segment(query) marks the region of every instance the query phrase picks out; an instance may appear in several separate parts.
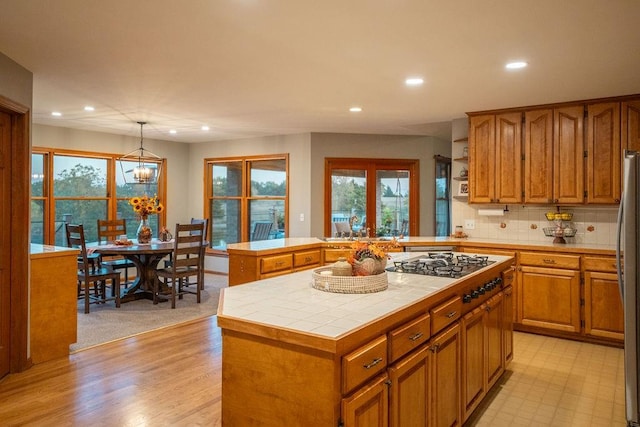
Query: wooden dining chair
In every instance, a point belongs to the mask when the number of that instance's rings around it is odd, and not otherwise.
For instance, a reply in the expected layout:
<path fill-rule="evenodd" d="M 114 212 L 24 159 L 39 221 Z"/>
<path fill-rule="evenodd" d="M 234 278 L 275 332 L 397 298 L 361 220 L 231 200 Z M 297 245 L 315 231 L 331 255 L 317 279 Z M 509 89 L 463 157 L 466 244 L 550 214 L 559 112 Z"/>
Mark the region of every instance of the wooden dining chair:
<path fill-rule="evenodd" d="M 203 224 L 204 230 L 204 236 L 203 238 L 204 242 L 208 242 L 208 228 L 209 220 L 206 218 L 198 219 L 200 218 L 191 218 L 191 224 Z M 164 261 L 165 268 L 170 268 L 172 261 L 172 253 L 168 259 Z M 185 280 L 185 286 L 189 286 L 190 282 L 188 276 Z M 203 264 L 201 267 L 204 271 L 204 257 L 202 257 Z M 201 289 L 204 289 L 204 283 L 200 283 Z M 200 232 L 195 231 L 191 234 L 196 234 Z"/>
<path fill-rule="evenodd" d="M 119 239 L 121 235 L 126 235 L 126 219 L 106 220 L 97 219 L 97 223 L 98 243 L 108 243 Z M 129 278 L 128 271 L 129 268 L 135 268 L 135 264 L 126 258 L 114 256 L 106 257 L 102 257 L 102 263 L 109 266 L 116 271 L 124 270 L 124 275 L 125 283 L 128 283 Z"/>
<path fill-rule="evenodd" d="M 175 308 L 175 298 L 182 299 L 184 294 L 195 294 L 198 304 L 201 300 L 201 291 L 204 280 L 204 223 L 196 224 L 176 224 L 171 265 L 156 272 L 158 279 L 154 284 L 153 302 L 157 305 L 161 283 L 171 289 L 171 309 Z M 186 282 L 188 278 L 193 278 L 194 287 L 189 287 Z"/>
<path fill-rule="evenodd" d="M 78 265 L 77 277 L 80 288 L 79 297 L 84 297 L 84 313 L 90 313 L 90 303 L 105 303 L 111 300 L 115 300 L 116 307 L 120 308 L 120 274 L 114 271 L 109 266 L 101 265 L 98 267 L 92 267 L 88 258 L 83 225 L 65 224 L 67 240 L 69 247 L 80 249 L 80 253 Z M 107 296 L 107 287 L 111 287 L 111 296 Z"/>

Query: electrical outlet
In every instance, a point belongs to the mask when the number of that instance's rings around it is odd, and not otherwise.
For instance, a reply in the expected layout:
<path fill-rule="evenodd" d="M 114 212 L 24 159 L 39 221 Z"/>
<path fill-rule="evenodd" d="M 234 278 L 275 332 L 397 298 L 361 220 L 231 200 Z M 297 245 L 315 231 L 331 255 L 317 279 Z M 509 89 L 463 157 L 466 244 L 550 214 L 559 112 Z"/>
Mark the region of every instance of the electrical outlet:
<path fill-rule="evenodd" d="M 470 219 L 466 219 L 464 223 L 464 228 L 470 230 L 476 229 L 475 228 L 475 220 Z"/>
<path fill-rule="evenodd" d="M 300 213 L 300 216 L 299 217 L 301 222 L 304 222 L 305 218 L 304 213 Z"/>

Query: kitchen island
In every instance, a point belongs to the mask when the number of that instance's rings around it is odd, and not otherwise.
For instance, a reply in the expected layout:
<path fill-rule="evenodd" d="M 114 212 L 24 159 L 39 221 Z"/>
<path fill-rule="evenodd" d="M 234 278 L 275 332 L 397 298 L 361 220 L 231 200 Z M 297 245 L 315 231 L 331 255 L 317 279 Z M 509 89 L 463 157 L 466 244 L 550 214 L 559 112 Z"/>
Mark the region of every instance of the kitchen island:
<path fill-rule="evenodd" d="M 223 424 L 228 425 L 317 425 L 328 426 L 373 425 L 402 424 L 403 417 L 417 417 L 437 424 L 462 425 L 503 372 L 511 356 L 513 302 L 511 297 L 514 257 L 491 255 L 492 264 L 460 278 L 431 277 L 391 272 L 387 273 L 389 285 L 386 291 L 364 294 L 344 294 L 325 292 L 312 288 L 311 271 L 302 271 L 223 289 L 218 310 L 218 324 L 222 330 L 223 345 L 222 400 Z M 392 253 L 392 262 L 420 255 L 419 253 Z"/>

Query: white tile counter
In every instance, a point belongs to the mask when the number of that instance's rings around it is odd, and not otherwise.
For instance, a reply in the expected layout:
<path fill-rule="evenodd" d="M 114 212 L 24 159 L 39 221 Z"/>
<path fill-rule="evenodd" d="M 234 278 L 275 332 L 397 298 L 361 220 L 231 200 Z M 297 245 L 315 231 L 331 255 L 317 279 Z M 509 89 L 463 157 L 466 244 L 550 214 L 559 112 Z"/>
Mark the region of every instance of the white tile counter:
<path fill-rule="evenodd" d="M 311 270 L 281 276 L 223 289 L 218 312 L 219 317 L 236 319 L 307 334 L 311 334 L 328 338 L 336 338 L 384 316 L 411 305 L 441 290 L 469 279 L 486 269 L 482 269 L 458 279 L 435 277 L 412 274 L 388 272 L 388 289 L 380 292 L 361 294 L 346 294 L 326 292 L 312 288 Z M 390 253 L 392 258 L 389 262 L 420 256 L 419 251 L 410 253 Z M 489 259 L 497 262 L 492 267 L 511 258 L 493 255 Z"/>

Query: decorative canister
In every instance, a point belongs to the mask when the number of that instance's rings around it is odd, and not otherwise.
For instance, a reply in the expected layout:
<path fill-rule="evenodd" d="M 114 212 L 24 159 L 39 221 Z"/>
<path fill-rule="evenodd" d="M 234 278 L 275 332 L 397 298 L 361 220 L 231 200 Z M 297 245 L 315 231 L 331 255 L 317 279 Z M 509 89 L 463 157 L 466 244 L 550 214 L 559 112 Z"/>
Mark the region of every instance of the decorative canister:
<path fill-rule="evenodd" d="M 331 271 L 333 276 L 352 276 L 352 268 L 351 264 L 347 261 L 345 257 L 340 257 L 331 267 Z"/>
<path fill-rule="evenodd" d="M 158 236 L 160 241 L 166 242 L 171 240 L 172 238 L 172 236 L 170 232 L 164 227 L 161 229 Z"/>
<path fill-rule="evenodd" d="M 380 274 L 385 271 L 386 263 L 386 259 L 365 258 L 361 261 L 356 261 L 354 268 L 354 270 L 357 276 L 366 276 Z"/>

